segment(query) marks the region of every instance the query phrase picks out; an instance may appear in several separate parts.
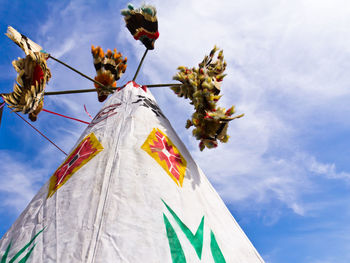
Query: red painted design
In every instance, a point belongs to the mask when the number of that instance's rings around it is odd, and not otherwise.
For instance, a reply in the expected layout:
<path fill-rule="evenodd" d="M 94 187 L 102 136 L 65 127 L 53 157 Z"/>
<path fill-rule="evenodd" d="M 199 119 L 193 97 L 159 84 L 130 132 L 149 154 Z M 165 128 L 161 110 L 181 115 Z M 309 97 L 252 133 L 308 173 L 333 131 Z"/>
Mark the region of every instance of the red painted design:
<path fill-rule="evenodd" d="M 79 167 L 84 160 L 89 158 L 91 154 L 95 153 L 98 149 L 94 148 L 90 140 L 90 138 L 89 138 L 83 142 L 80 147 L 76 148 L 69 158 L 67 159 L 60 169 L 57 170 L 54 175 L 57 178 L 55 187 L 59 186 L 66 177 L 68 175 L 72 173 L 75 168 Z"/>
<path fill-rule="evenodd" d="M 179 167 L 182 163 L 180 154 L 176 154 L 174 151 L 173 146 L 169 145 L 164 135 L 158 131 L 155 134 L 157 140 L 153 140 L 154 145 L 150 144 L 150 148 L 152 152 L 157 152 L 160 159 L 165 161 L 167 165 L 169 171 L 178 181 L 180 177 Z"/>

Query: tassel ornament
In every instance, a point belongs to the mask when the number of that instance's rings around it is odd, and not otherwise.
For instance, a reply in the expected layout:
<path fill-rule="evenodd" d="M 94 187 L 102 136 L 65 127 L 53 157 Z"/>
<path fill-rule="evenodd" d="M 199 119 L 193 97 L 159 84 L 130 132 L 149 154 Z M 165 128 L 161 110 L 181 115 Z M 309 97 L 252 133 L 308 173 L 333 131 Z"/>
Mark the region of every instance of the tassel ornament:
<path fill-rule="evenodd" d="M 232 116 L 235 112 L 234 106 L 228 109 L 217 107 L 217 103 L 221 97 L 220 93 L 222 80 L 226 75 L 224 72 L 226 68 L 226 63 L 223 56 L 223 51 L 220 50 L 216 59 L 214 62 L 214 55 L 219 49 L 215 46 L 211 51 L 209 55 L 204 57 L 203 61 L 199 63 L 199 67 L 191 69 L 183 66 L 178 67 L 178 72 L 172 79 L 180 81 L 183 85 L 170 87 L 178 96 L 190 99 L 190 104 L 194 105 L 195 112 L 193 114 L 191 119 L 187 121 L 186 128 L 194 126 L 192 133 L 195 138 L 200 141 L 199 146 L 201 151 L 207 148 L 214 148 L 218 146 L 218 141 L 226 143 L 230 137 L 227 134 L 228 124 L 231 120 L 243 117 L 244 114 Z"/>
<path fill-rule="evenodd" d="M 38 115 L 43 107 L 43 103 L 45 87 L 51 76 L 50 70 L 47 66 L 46 60 L 50 56 L 43 51 L 42 47 L 23 35 L 13 28 L 9 26 L 6 35 L 18 45 L 25 52 L 26 56 L 25 58 L 19 58 L 11 63 L 18 74 L 13 89 L 13 93 L 3 94 L 3 99 L 13 111 L 28 114 L 31 121 L 36 121 Z"/>
<path fill-rule="evenodd" d="M 121 13 L 124 17 L 125 22 L 127 27 L 129 31 L 133 36 L 135 40 L 140 40 L 144 45 L 147 49 L 154 50 L 154 44 L 156 40 L 159 36 L 158 27 L 158 23 L 156 13 L 157 13 L 156 8 L 150 5 L 143 5 L 141 8 L 135 9 L 133 5 L 129 4 L 127 9 L 122 9 Z"/>
<path fill-rule="evenodd" d="M 97 76 L 96 74 L 95 80 L 99 82 L 109 89 L 105 89 L 99 85 L 95 83 L 94 85 L 97 90 L 98 96 L 98 101 L 103 102 L 113 90 L 117 86 L 116 81 L 119 80 L 122 75 L 126 70 L 127 66 L 127 57 L 123 58 L 121 53 L 114 49 L 113 53 L 109 48 L 105 54 L 101 47 L 97 46 L 96 48 L 92 45 L 91 51 L 92 53 L 94 66 L 96 70 Z"/>

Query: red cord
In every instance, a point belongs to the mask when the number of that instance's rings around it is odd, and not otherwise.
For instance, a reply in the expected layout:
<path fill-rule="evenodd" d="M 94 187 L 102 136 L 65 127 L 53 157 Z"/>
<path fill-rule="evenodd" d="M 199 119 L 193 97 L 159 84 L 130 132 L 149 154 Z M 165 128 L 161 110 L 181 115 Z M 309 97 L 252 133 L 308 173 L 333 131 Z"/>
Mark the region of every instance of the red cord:
<path fill-rule="evenodd" d="M 41 135 L 46 139 L 57 148 L 63 153 L 66 155 L 68 154 L 66 153 L 59 147 L 47 137 L 37 129 L 30 123 L 26 120 L 20 115 L 16 112 L 13 112 L 28 124 L 34 129 Z"/>
<path fill-rule="evenodd" d="M 74 118 L 70 117 L 57 113 L 44 109 L 41 110 L 52 114 L 53 114 L 63 117 L 77 121 L 84 123 L 89 125 L 91 123 L 84 121 Z"/>
<path fill-rule="evenodd" d="M 85 111 L 90 118 L 93 119 L 92 117 L 87 110 L 86 106 L 85 105 L 84 103 L 84 107 Z"/>

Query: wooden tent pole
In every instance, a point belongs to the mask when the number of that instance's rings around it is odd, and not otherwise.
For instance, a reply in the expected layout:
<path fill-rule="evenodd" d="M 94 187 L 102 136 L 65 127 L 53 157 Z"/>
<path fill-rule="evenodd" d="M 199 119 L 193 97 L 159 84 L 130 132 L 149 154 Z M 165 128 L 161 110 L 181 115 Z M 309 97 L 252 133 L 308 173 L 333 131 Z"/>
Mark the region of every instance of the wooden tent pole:
<path fill-rule="evenodd" d="M 44 96 L 52 95 L 56 95 L 69 94 L 82 93 L 95 92 L 98 90 L 94 89 L 82 89 L 80 90 L 70 90 L 60 91 L 46 92 L 45 91 Z"/>
<path fill-rule="evenodd" d="M 61 91 L 45 92 L 44 94 L 45 96 L 50 95 L 60 95 L 67 94 L 82 93 L 95 92 L 98 90 L 94 89 L 81 89 L 79 90 L 71 90 Z M 179 86 L 182 84 L 152 84 L 148 85 L 143 85 L 149 88 L 160 87 L 166 87 Z M 111 89 L 115 90 L 119 88 L 121 88 L 124 86 L 120 87 L 113 88 Z"/>
<path fill-rule="evenodd" d="M 136 72 L 132 80 L 132 81 L 136 81 L 135 80 L 138 74 L 142 64 L 144 60 L 146 55 L 147 55 L 148 49 L 146 49 L 141 60 L 139 64 Z"/>
<path fill-rule="evenodd" d="M 79 71 L 65 63 L 58 59 L 54 57 L 49 54 L 49 58 L 50 58 L 56 61 L 70 69 L 75 72 L 79 74 L 89 80 L 95 83 L 103 88 L 104 89 L 109 90 L 111 89 L 107 87 L 101 83 L 93 79 Z"/>
<path fill-rule="evenodd" d="M 160 87 L 171 87 L 176 86 L 180 86 L 183 84 L 174 83 L 171 83 L 167 84 L 157 84 L 143 85 L 149 88 Z"/>

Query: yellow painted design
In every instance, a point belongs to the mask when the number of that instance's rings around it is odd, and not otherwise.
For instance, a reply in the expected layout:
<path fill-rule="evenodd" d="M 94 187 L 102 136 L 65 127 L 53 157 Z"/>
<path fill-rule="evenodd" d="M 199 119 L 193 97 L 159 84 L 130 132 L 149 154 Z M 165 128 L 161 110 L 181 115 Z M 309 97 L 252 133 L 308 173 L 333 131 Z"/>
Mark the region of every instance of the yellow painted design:
<path fill-rule="evenodd" d="M 144 143 L 141 147 L 145 151 L 153 158 L 157 161 L 157 162 L 167 173 L 175 182 L 178 186 L 182 187 L 185 174 L 186 170 L 187 162 L 181 154 L 177 148 L 172 142 L 161 130 L 154 128 Z"/>
<path fill-rule="evenodd" d="M 55 172 L 50 179 L 49 189 L 47 198 L 49 198 L 63 185 L 69 180 L 71 176 L 100 152 L 104 149 L 94 134 L 95 133 L 91 133 L 84 138 L 65 160 Z"/>

